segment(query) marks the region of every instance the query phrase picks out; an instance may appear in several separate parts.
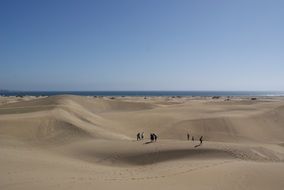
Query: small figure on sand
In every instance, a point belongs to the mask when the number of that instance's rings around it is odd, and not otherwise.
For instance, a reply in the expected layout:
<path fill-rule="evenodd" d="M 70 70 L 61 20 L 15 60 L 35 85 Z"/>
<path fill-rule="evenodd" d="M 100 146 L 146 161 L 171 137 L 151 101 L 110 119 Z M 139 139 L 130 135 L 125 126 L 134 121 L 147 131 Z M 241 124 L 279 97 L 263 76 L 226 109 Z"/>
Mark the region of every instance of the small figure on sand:
<path fill-rule="evenodd" d="M 141 140 L 140 133 L 137 133 L 137 141 Z"/>
<path fill-rule="evenodd" d="M 192 141 L 194 141 L 195 140 L 193 135 L 192 137 Z"/>
<path fill-rule="evenodd" d="M 153 133 L 150 133 L 150 139 L 152 143 L 154 141 L 154 137 Z"/>
<path fill-rule="evenodd" d="M 203 140 L 203 136 L 201 136 L 199 140 L 200 140 L 200 146 L 202 144 Z"/>
<path fill-rule="evenodd" d="M 141 140 L 145 139 L 144 138 L 144 132 L 142 132 L 141 135 Z"/>
<path fill-rule="evenodd" d="M 158 137 L 157 136 L 156 134 L 153 134 L 154 138 L 155 143 L 156 142 Z"/>
<path fill-rule="evenodd" d="M 189 142 L 190 137 L 189 133 L 187 133 L 187 139 Z"/>
<path fill-rule="evenodd" d="M 158 137 L 157 136 L 156 134 L 152 133 L 151 132 L 150 137 L 151 142 L 155 141 L 156 142 Z"/>
<path fill-rule="evenodd" d="M 203 141 L 203 137 L 202 135 L 199 139 L 200 143 L 199 144 L 194 146 L 196 148 L 202 145 Z"/>

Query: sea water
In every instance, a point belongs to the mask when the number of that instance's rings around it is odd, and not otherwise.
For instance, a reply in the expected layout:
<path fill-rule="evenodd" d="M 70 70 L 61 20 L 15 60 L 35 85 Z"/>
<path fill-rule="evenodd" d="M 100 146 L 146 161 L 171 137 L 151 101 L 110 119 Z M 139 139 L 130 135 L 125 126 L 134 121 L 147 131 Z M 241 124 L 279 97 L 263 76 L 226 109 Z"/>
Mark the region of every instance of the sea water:
<path fill-rule="evenodd" d="M 284 92 L 282 91 L 0 91 L 0 95 L 3 96 L 26 96 L 24 95 L 33 96 L 45 96 L 60 95 L 67 94 L 71 95 L 92 96 L 284 96 Z"/>

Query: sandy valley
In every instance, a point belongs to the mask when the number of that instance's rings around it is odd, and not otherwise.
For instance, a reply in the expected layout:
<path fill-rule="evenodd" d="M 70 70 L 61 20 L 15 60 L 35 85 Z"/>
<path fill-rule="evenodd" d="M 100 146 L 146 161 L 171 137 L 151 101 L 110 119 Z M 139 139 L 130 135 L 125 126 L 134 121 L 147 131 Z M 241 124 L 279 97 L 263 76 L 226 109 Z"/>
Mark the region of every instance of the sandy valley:
<path fill-rule="evenodd" d="M 284 189 L 284 97 L 257 97 L 256 101 L 248 97 L 223 97 L 212 99 L 212 97 L 89 97 L 65 95 L 63 96 L 37 97 L 0 97 L 0 189 L 6 190 L 55 189 L 147 189 L 197 189 L 201 190 L 244 189 L 271 189 L 280 190 Z M 155 133 L 159 136 L 157 142 L 150 142 L 149 133 Z M 137 132 L 144 132 L 145 140 L 136 141 Z M 199 136 L 204 136 L 204 141 L 201 146 L 195 147 L 199 142 Z M 187 133 L 191 135 L 187 141 Z"/>

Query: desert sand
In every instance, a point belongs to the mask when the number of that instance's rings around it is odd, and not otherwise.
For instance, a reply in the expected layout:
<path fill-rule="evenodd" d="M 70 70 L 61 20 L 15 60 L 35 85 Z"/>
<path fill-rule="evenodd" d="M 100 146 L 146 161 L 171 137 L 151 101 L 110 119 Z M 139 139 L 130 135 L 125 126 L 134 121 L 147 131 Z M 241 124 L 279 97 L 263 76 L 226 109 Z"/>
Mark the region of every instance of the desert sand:
<path fill-rule="evenodd" d="M 248 97 L 234 97 L 226 101 L 226 97 L 215 99 L 207 97 L 86 97 L 66 95 L 64 96 L 38 97 L 0 97 L 0 190 L 61 189 L 71 190 L 80 189 L 161 189 L 165 190 L 180 189 L 222 190 L 229 189 L 251 189 L 260 190 L 265 189 L 284 190 L 284 97 L 257 97 L 256 101 Z M 135 141 L 137 132 L 144 132 L 146 139 L 139 141 Z M 152 132 L 158 134 L 158 141 L 150 143 L 149 136 Z M 195 148 L 201 135 L 205 137 L 202 145 Z M 190 141 L 187 140 L 186 133 L 190 133 Z M 191 136 L 195 136 L 195 141 L 191 141 Z"/>

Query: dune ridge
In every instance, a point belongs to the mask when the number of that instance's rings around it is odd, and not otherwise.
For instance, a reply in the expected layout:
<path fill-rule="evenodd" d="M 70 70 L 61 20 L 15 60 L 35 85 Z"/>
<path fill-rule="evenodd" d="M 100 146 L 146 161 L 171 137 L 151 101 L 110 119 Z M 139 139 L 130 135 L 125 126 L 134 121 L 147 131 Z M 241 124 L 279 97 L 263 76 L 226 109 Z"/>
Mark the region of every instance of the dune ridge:
<path fill-rule="evenodd" d="M 39 98 L 25 98 L 14 101 L 5 99 L 7 103 L 0 105 L 0 161 L 2 168 L 0 172 L 0 189 L 29 189 L 33 188 L 50 189 L 77 189 L 83 186 L 85 190 L 97 187 L 101 189 L 110 189 L 115 188 L 124 189 L 132 188 L 141 189 L 153 187 L 160 189 L 171 189 L 173 183 L 179 189 L 195 188 L 200 189 L 226 189 L 234 184 L 235 189 L 265 189 L 267 183 L 273 189 L 284 189 L 284 184 L 282 179 L 284 168 L 284 99 L 280 97 L 271 99 L 265 98 L 254 101 L 244 97 L 225 101 L 221 99 L 183 97 L 179 98 L 163 97 L 153 97 L 145 99 L 144 97 L 86 97 L 67 95 Z M 158 142 L 150 142 L 148 136 L 152 132 L 158 133 Z M 146 138 L 140 142 L 135 140 L 137 132 L 144 132 Z M 200 147 L 198 139 L 203 134 L 205 142 Z M 187 133 L 195 137 L 195 141 L 185 139 Z M 247 183 L 252 185 L 242 186 Z"/>

